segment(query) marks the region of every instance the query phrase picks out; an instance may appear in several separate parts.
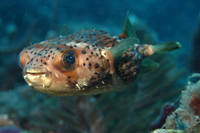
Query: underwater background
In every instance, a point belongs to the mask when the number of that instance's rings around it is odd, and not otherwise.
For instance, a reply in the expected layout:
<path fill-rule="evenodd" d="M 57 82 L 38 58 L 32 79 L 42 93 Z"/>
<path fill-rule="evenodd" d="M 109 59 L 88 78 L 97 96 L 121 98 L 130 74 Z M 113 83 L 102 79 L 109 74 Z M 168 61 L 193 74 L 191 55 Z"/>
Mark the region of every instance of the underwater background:
<path fill-rule="evenodd" d="M 200 25 L 199 21 L 200 15 L 200 1 L 196 0 L 168 0 L 164 1 L 158 0 L 126 0 L 122 1 L 106 0 L 108 1 L 94 0 L 77 1 L 69 0 L 34 0 L 30 1 L 24 0 L 8 0 L 4 1 L 0 1 L 0 97 L 0 133 L 63 133 L 147 133 L 163 126 L 168 113 L 160 111 L 167 106 L 171 112 L 178 108 L 181 93 L 186 87 L 188 78 L 191 74 L 200 72 Z M 69 28 L 71 33 L 84 29 L 101 29 L 119 35 L 122 31 L 127 12 L 129 12 L 129 18 L 135 29 L 137 35 L 141 43 L 148 44 L 152 44 L 161 43 L 167 41 L 176 41 L 183 45 L 181 49 L 170 52 L 152 56 L 151 59 L 161 64 L 160 67 L 147 74 L 141 74 L 134 82 L 121 92 L 111 92 L 90 96 L 81 96 L 59 97 L 51 96 L 35 91 L 26 84 L 22 76 L 22 71 L 18 64 L 17 59 L 18 54 L 23 48 L 35 43 L 58 36 L 61 26 L 65 23 Z M 162 114 L 167 115 L 161 120 Z"/>

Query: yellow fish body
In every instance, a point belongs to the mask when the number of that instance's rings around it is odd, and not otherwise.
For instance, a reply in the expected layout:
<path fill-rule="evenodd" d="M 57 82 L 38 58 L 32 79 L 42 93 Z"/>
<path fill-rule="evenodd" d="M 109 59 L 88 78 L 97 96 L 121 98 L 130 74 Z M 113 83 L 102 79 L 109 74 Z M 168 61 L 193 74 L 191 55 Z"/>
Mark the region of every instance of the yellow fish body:
<path fill-rule="evenodd" d="M 114 90 L 118 91 L 122 90 L 124 86 L 134 81 L 141 69 L 141 61 L 146 57 L 161 51 L 167 51 L 180 48 L 180 44 L 176 42 L 171 42 L 153 46 L 151 45 L 144 45 L 138 44 L 139 40 L 136 38 L 133 30 L 130 26 L 130 22 L 127 16 L 123 32 L 119 37 L 102 30 L 84 30 L 65 36 L 61 36 L 55 39 L 44 41 L 25 48 L 20 53 L 18 57 L 19 64 L 23 71 L 23 76 L 26 82 L 34 89 L 38 91 L 52 95 L 62 96 L 83 95 L 98 94 Z"/>

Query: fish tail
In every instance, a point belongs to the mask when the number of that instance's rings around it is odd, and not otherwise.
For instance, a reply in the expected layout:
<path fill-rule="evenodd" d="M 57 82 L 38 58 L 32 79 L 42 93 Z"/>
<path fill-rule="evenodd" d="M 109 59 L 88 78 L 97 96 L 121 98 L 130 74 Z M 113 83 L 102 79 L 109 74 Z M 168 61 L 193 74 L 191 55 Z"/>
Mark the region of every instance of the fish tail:
<path fill-rule="evenodd" d="M 146 49 L 144 51 L 144 55 L 143 53 L 144 57 L 147 57 L 153 55 L 155 53 L 160 53 L 167 52 L 177 49 L 181 48 L 181 46 L 179 42 L 166 42 L 164 43 L 163 43 L 155 45 L 148 45 Z"/>

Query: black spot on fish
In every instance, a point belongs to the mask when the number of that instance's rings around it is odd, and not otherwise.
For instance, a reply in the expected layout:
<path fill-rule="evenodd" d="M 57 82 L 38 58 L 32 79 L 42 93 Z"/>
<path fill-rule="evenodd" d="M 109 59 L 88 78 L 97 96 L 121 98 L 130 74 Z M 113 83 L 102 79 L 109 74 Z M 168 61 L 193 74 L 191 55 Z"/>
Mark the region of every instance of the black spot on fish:
<path fill-rule="evenodd" d="M 54 59 L 54 57 L 51 58 Z"/>
<path fill-rule="evenodd" d="M 33 58 L 30 60 L 33 61 Z"/>
<path fill-rule="evenodd" d="M 50 57 L 50 55 L 47 56 Z"/>
<path fill-rule="evenodd" d="M 95 77 L 91 77 L 90 81 L 95 80 L 97 79 Z"/>
<path fill-rule="evenodd" d="M 34 53 L 35 56 L 37 53 Z"/>
<path fill-rule="evenodd" d="M 90 64 L 89 62 L 89 66 L 92 66 L 91 62 Z"/>
<path fill-rule="evenodd" d="M 96 72 L 93 74 L 99 75 L 100 75 L 100 74 Z"/>
<path fill-rule="evenodd" d="M 28 51 L 25 52 L 28 53 Z"/>
<path fill-rule="evenodd" d="M 74 47 L 77 47 L 77 45 L 74 45 Z"/>
<path fill-rule="evenodd" d="M 45 62 L 44 64 L 46 65 L 48 63 Z"/>
<path fill-rule="evenodd" d="M 99 65 L 97 62 L 95 65 L 95 69 L 96 69 L 100 66 Z"/>
<path fill-rule="evenodd" d="M 93 54 L 93 52 L 90 53 Z"/>
<path fill-rule="evenodd" d="M 52 53 L 52 50 L 49 52 Z"/>
<path fill-rule="evenodd" d="M 106 55 L 106 53 L 103 54 Z"/>
<path fill-rule="evenodd" d="M 31 51 L 31 55 L 33 52 L 34 51 Z"/>
<path fill-rule="evenodd" d="M 73 48 L 72 44 L 71 46 L 70 44 L 70 48 Z"/>
<path fill-rule="evenodd" d="M 106 60 L 109 62 L 109 59 Z"/>
<path fill-rule="evenodd" d="M 42 66 L 44 65 L 39 65 Z"/>
<path fill-rule="evenodd" d="M 38 59 L 35 60 L 38 61 Z"/>
<path fill-rule="evenodd" d="M 44 53 L 47 54 L 49 52 Z"/>
<path fill-rule="evenodd" d="M 83 63 L 83 66 L 85 66 L 85 63 Z"/>
<path fill-rule="evenodd" d="M 42 63 L 42 60 L 41 61 Z"/>
<path fill-rule="evenodd" d="M 86 58 L 87 62 L 89 59 L 90 58 Z"/>
<path fill-rule="evenodd" d="M 84 50 L 81 52 L 84 54 L 87 52 Z"/>
<path fill-rule="evenodd" d="M 72 76 L 68 76 L 69 80 L 71 77 Z"/>

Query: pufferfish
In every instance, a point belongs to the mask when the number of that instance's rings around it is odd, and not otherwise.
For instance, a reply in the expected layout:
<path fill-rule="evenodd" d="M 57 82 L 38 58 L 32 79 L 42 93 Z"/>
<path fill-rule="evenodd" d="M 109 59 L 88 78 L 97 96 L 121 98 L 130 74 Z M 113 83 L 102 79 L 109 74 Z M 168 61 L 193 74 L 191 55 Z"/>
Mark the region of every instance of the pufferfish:
<path fill-rule="evenodd" d="M 51 95 L 62 96 L 87 95 L 97 94 L 115 90 L 116 91 L 120 91 L 124 89 L 124 87 L 135 80 L 140 71 L 140 70 L 146 72 L 158 67 L 158 64 L 153 62 L 146 58 L 147 57 L 155 53 L 160 52 L 170 51 L 181 47 L 178 42 L 169 42 L 156 45 L 140 44 L 139 43 L 129 19 L 127 15 L 122 34 L 118 36 L 102 30 L 82 30 L 78 32 L 64 36 L 59 36 L 58 38 L 44 41 L 24 48 L 20 53 L 18 57 L 18 62 L 23 71 L 22 73 L 25 80 L 32 88 L 40 92 L 46 93 Z"/>

